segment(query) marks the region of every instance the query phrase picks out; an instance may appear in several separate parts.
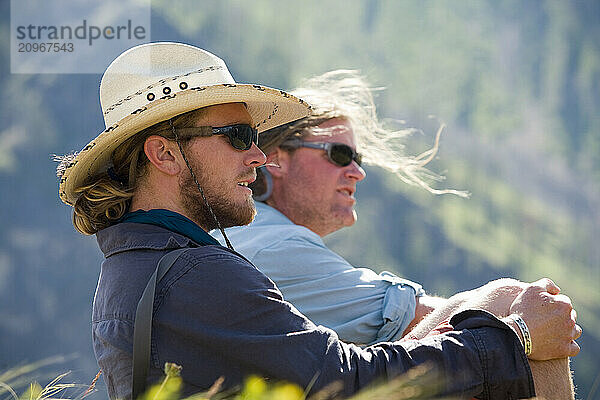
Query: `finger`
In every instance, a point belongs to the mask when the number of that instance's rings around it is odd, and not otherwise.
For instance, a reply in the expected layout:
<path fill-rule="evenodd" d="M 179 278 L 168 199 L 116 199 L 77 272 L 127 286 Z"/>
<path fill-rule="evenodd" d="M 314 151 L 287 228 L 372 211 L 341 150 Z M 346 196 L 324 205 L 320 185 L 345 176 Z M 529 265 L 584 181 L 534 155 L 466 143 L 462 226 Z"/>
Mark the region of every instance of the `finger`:
<path fill-rule="evenodd" d="M 553 284 L 548 286 L 547 285 L 546 291 L 550 293 L 550 294 L 557 295 L 560 293 L 560 288 L 557 286 Z"/>
<path fill-rule="evenodd" d="M 533 285 L 537 285 L 543 288 L 543 289 L 551 294 L 557 294 L 560 292 L 560 288 L 550 279 L 548 278 L 543 278 L 533 283 L 535 284 Z"/>
<path fill-rule="evenodd" d="M 569 346 L 569 356 L 572 357 L 577 355 L 580 351 L 580 346 L 575 341 L 571 341 L 571 342 Z"/>
<path fill-rule="evenodd" d="M 577 313 L 575 309 L 572 309 L 571 312 L 571 319 L 574 321 L 578 320 L 577 319 Z"/>
<path fill-rule="evenodd" d="M 582 334 L 582 329 L 577 323 L 573 329 L 572 337 L 574 341 L 575 340 L 578 339 Z"/>

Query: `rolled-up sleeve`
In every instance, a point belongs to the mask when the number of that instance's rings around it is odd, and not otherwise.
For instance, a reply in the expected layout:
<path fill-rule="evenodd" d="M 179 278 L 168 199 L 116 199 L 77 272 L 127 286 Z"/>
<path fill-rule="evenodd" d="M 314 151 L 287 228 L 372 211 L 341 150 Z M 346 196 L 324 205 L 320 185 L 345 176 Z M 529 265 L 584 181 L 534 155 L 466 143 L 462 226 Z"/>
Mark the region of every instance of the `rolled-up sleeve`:
<path fill-rule="evenodd" d="M 251 260 L 258 268 L 275 282 L 286 300 L 290 302 L 311 320 L 335 330 L 341 339 L 360 344 L 372 344 L 377 342 L 398 340 L 415 316 L 416 297 L 425 293 L 419 284 L 400 278 L 389 272 L 378 273 L 366 268 L 356 268 L 341 257 L 326 247 L 317 235 L 306 234 L 283 238 L 261 249 L 252 256 Z"/>

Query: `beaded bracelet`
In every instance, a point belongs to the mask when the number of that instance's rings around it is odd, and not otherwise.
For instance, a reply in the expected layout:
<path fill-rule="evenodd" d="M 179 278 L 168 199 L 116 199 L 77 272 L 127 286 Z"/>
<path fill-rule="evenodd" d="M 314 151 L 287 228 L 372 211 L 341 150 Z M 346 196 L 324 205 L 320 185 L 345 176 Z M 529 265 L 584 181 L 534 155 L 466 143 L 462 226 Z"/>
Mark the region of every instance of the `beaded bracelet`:
<path fill-rule="evenodd" d="M 523 344 L 525 353 L 528 357 L 531 353 L 532 349 L 532 344 L 530 332 L 524 320 L 520 316 L 516 314 L 511 314 L 513 315 L 508 316 L 515 322 L 521 333 L 523 338 Z"/>

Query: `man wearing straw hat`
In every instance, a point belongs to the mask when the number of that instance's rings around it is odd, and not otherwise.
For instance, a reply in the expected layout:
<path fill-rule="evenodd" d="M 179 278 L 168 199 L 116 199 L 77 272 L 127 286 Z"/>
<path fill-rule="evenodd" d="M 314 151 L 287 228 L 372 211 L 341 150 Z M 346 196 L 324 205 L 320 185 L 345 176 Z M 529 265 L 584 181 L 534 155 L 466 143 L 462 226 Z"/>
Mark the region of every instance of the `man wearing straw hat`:
<path fill-rule="evenodd" d="M 441 394 L 478 395 L 488 399 L 523 398 L 534 396 L 530 370 L 518 338 L 507 324 L 482 311 L 467 310 L 448 321 L 453 331 L 430 338 L 377 345 L 363 349 L 341 342 L 332 330 L 314 324 L 283 299 L 280 291 L 267 277 L 231 248 L 221 247 L 206 231 L 250 223 L 256 213 L 248 185 L 255 180 L 255 168 L 265 163 L 265 155 L 257 148 L 258 132 L 304 118 L 310 112 L 307 104 L 290 94 L 261 86 L 235 83 L 221 59 L 201 49 L 179 43 L 153 43 L 132 48 L 113 61 L 102 78 L 99 94 L 107 128 L 77 154 L 61 157 L 58 169 L 60 199 L 73 207 L 73 224 L 83 234 L 95 234 L 104 257 L 93 307 L 92 324 L 94 349 L 111 398 L 127 398 L 142 393 L 147 384 L 161 378 L 163 365 L 170 361 L 183 366 L 184 395 L 208 389 L 222 375 L 228 388 L 238 384 L 250 373 L 293 382 L 314 391 L 339 380 L 345 394 L 353 393 L 378 378 L 391 378 L 427 361 L 439 376 Z M 527 322 L 533 336 L 544 333 L 534 313 L 547 304 L 532 292 L 510 310 Z M 556 342 L 535 342 L 531 355 L 547 356 L 555 351 Z"/>
<path fill-rule="evenodd" d="M 541 318 L 547 318 L 546 335 L 555 337 L 562 347 L 552 358 L 575 356 L 580 349 L 575 341 L 581 333 L 568 297 L 558 294 L 558 289 L 548 278 L 530 285 L 511 279 L 499 279 L 479 288 L 444 299 L 427 295 L 420 285 L 387 272 L 378 274 L 367 268 L 357 268 L 325 246 L 322 237 L 354 223 L 356 219 L 354 192 L 357 184 L 367 176 L 360 163 L 364 161 L 390 171 L 406 183 L 421 187 L 433 193 L 465 194 L 450 190 L 434 190 L 421 177 L 431 173 L 423 168 L 436 154 L 438 135 L 435 148 L 415 157 L 407 157 L 402 152 L 402 138 L 409 132 L 387 130 L 377 119 L 371 89 L 356 71 L 338 70 L 308 79 L 291 93 L 307 100 L 313 107 L 312 115 L 299 121 L 277 127 L 262 134 L 260 148 L 272 159 L 276 159 L 279 165 L 260 168 L 257 179 L 252 185 L 258 213 L 256 220 L 248 226 L 231 228 L 226 231 L 236 249 L 274 281 L 286 299 L 314 322 L 334 329 L 342 340 L 365 345 L 405 338 L 420 338 L 444 328 L 445 324 L 439 325 L 458 311 L 469 308 L 484 309 L 498 316 L 509 316 L 512 303 L 525 289 L 540 288 L 540 294 L 560 306 L 553 315 L 549 308 L 539 314 Z M 531 363 L 540 396 L 549 399 L 564 399 L 574 397 L 567 359 Z M 543 338 L 532 334 L 534 343 Z M 217 231 L 214 236 L 223 240 Z"/>

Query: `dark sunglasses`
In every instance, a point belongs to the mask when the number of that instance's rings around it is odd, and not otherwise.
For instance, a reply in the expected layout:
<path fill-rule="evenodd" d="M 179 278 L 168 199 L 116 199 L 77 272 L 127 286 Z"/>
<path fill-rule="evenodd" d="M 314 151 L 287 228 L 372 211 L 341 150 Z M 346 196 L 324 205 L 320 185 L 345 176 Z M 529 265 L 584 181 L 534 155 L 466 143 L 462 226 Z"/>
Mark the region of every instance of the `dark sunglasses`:
<path fill-rule="evenodd" d="M 342 143 L 320 142 L 307 142 L 295 139 L 293 140 L 287 141 L 281 144 L 280 147 L 287 148 L 297 148 L 302 147 L 325 150 L 328 157 L 329 161 L 338 166 L 343 167 L 350 165 L 352 161 L 355 161 L 360 167 L 362 162 L 362 155 L 354 150 L 352 147 Z"/>
<path fill-rule="evenodd" d="M 178 135 L 181 134 L 179 139 L 200 136 L 225 135 L 229 139 L 231 146 L 238 150 L 249 150 L 254 142 L 258 147 L 258 130 L 247 124 L 237 124 L 233 125 L 220 127 L 202 127 L 180 128 L 174 128 Z"/>

